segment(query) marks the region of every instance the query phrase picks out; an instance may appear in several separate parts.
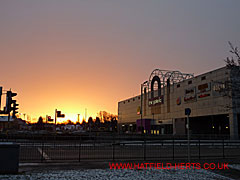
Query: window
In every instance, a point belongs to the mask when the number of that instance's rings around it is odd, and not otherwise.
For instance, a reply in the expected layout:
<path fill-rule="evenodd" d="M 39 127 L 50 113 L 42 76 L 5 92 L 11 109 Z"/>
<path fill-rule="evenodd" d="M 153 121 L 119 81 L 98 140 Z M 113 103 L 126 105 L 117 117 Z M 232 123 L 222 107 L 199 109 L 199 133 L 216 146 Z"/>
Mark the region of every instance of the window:
<path fill-rule="evenodd" d="M 177 84 L 177 88 L 181 87 L 180 86 L 180 84 Z"/>
<path fill-rule="evenodd" d="M 130 102 L 130 100 L 127 101 Z"/>
<path fill-rule="evenodd" d="M 133 98 L 133 101 L 135 101 L 135 98 Z"/>
<path fill-rule="evenodd" d="M 192 81 L 188 81 L 188 84 L 192 84 Z"/>
<path fill-rule="evenodd" d="M 202 79 L 200 80 L 206 80 L 206 76 L 204 76 L 200 78 Z"/>

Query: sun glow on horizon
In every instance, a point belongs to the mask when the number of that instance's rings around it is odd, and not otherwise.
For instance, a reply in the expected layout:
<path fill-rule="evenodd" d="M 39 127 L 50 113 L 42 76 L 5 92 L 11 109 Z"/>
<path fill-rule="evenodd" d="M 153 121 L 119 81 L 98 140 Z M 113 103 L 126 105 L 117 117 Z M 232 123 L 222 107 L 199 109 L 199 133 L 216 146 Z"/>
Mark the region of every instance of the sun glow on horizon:
<path fill-rule="evenodd" d="M 65 111 L 62 111 L 60 112 L 66 116 L 64 118 L 58 117 L 57 118 L 57 124 L 65 123 L 69 120 L 74 123 L 77 123 L 78 121 L 78 114 L 76 113 L 65 113 Z M 48 115 L 43 116 L 42 115 L 35 117 L 37 116 L 32 117 L 29 115 L 25 113 L 19 113 L 18 116 L 18 118 L 25 120 L 30 123 L 37 123 L 40 116 L 41 117 L 42 117 L 44 124 L 46 121 L 46 116 Z M 86 117 L 85 118 L 85 113 L 80 114 L 79 112 L 79 123 L 82 123 L 84 119 L 87 123 L 88 122 L 88 118 L 91 117 L 94 119 L 97 117 L 97 113 L 94 115 L 86 115 Z M 50 115 L 52 120 L 53 118 L 53 122 L 48 122 L 51 123 L 55 123 L 55 118 L 54 114 L 48 114 L 49 117 Z"/>

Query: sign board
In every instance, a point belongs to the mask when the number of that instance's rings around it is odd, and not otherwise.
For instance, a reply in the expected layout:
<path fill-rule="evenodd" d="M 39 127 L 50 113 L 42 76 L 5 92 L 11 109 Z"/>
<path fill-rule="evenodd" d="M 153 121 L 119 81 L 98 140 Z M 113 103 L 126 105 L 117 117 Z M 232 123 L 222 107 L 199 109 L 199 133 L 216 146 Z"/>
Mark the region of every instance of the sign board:
<path fill-rule="evenodd" d="M 139 105 L 137 109 L 137 114 L 140 115 L 141 113 L 141 107 Z"/>
<path fill-rule="evenodd" d="M 185 115 L 190 115 L 191 113 L 191 109 L 189 108 L 185 108 Z"/>
<path fill-rule="evenodd" d="M 199 98 L 204 98 L 210 96 L 210 92 L 209 92 L 211 89 L 211 83 L 209 82 L 210 83 L 205 83 L 200 85 L 199 84 L 197 89 L 198 97 Z"/>
<path fill-rule="evenodd" d="M 149 105 L 150 107 L 163 104 L 164 100 L 163 102 L 164 98 L 163 100 L 163 95 L 161 95 L 161 96 L 150 99 L 149 100 Z"/>
<path fill-rule="evenodd" d="M 211 90 L 211 83 L 209 82 L 210 83 L 206 83 L 199 85 L 198 84 L 197 92 L 198 94 L 201 93 L 207 92 Z"/>
<path fill-rule="evenodd" d="M 181 105 L 181 97 L 178 97 L 176 100 L 176 104 L 179 105 Z"/>
<path fill-rule="evenodd" d="M 215 96 L 222 96 L 227 94 L 228 93 L 227 88 L 226 81 L 222 81 L 224 82 L 213 82 L 212 85 L 212 95 Z"/>
<path fill-rule="evenodd" d="M 196 88 L 194 87 L 186 89 L 185 88 L 185 93 L 184 102 L 189 102 L 196 101 Z"/>

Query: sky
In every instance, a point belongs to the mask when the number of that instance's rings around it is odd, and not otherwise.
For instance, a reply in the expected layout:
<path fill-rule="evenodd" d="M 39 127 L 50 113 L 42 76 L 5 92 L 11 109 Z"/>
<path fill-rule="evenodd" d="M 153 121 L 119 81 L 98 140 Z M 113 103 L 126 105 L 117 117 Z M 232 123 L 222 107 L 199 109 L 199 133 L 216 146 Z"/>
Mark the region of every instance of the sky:
<path fill-rule="evenodd" d="M 83 118 L 87 108 L 87 117 L 91 116 L 95 117 L 99 111 L 103 110 L 117 115 L 117 105 L 118 101 L 140 94 L 140 84 L 148 79 L 153 69 L 175 70 L 196 75 L 224 66 L 224 59 L 230 55 L 228 41 L 232 42 L 236 46 L 240 47 L 240 27 L 239 10 L 240 4 L 239 0 L 140 0 L 43 0 L 39 1 L 25 0 L 0 0 L 0 60 L 1 64 L 0 77 L 0 85 L 5 90 L 11 89 L 18 94 L 16 98 L 19 104 L 19 112 L 29 115 L 32 119 L 48 115 L 54 116 L 55 109 L 61 110 L 65 114 L 67 119 L 76 121 L 78 113 Z"/>

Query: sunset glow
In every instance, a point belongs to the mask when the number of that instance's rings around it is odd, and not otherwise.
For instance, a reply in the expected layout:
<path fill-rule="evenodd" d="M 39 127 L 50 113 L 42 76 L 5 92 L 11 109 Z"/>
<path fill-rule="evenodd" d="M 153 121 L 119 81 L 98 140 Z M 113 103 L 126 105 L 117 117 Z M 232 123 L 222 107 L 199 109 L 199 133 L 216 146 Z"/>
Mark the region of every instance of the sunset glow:
<path fill-rule="evenodd" d="M 238 21 L 233 20 L 238 12 L 239 2 L 235 1 L 230 3 L 223 1 L 217 5 L 211 1 L 200 1 L 196 2 L 186 1 L 182 2 L 170 1 L 115 1 L 111 2 L 103 1 L 51 1 L 0 1 L 0 37 L 1 85 L 6 90 L 11 90 L 18 93 L 16 98 L 19 104 L 19 112 L 30 118 L 32 122 L 36 122 L 39 116 L 45 117 L 47 115 L 54 117 L 55 109 L 61 110 L 67 117 L 57 121 L 61 122 L 67 120 L 77 121 L 77 114 L 81 114 L 81 122 L 85 115 L 85 111 L 87 107 L 87 118 L 91 116 L 95 118 L 99 111 L 106 111 L 113 114 L 117 114 L 117 102 L 128 97 L 139 94 L 141 83 L 148 79 L 152 70 L 156 68 L 174 70 L 196 74 L 208 71 L 225 65 L 223 60 L 228 54 L 228 41 L 232 41 L 234 45 L 239 46 L 238 40 L 240 29 Z"/>

